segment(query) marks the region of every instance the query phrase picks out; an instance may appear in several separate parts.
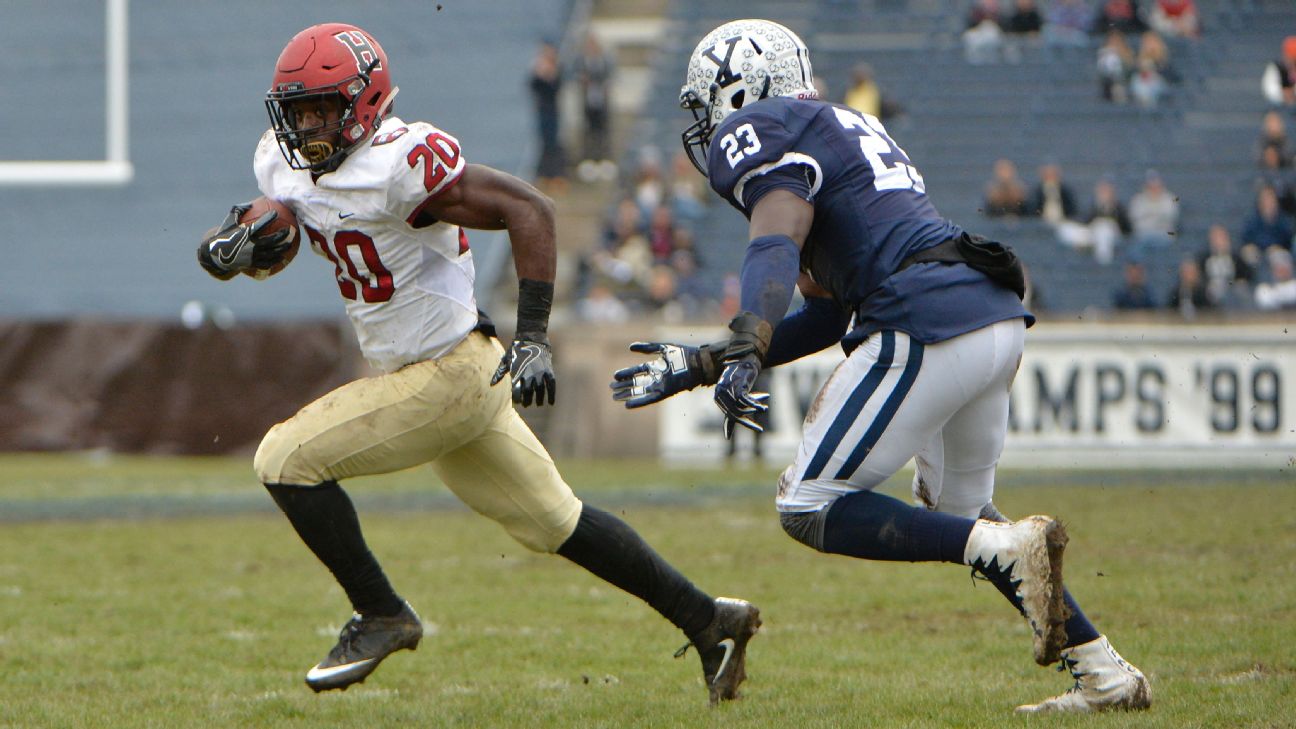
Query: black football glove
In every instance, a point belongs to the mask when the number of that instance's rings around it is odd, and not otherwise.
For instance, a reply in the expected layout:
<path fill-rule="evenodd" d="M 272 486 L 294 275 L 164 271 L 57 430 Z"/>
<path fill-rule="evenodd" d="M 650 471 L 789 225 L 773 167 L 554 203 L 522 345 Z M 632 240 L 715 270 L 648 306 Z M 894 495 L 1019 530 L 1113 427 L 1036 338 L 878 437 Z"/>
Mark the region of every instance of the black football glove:
<path fill-rule="evenodd" d="M 735 423 L 740 424 L 756 432 L 763 432 L 763 427 L 754 421 L 753 417 L 768 410 L 768 393 L 751 392 L 762 367 L 756 354 L 749 354 L 727 362 L 715 387 L 714 398 L 717 405 L 725 415 L 724 434 L 726 439 L 731 439 Z"/>
<path fill-rule="evenodd" d="M 615 371 L 611 387 L 613 400 L 625 402 L 625 408 L 636 408 L 659 402 L 680 392 L 693 389 L 700 385 L 714 384 L 719 375 L 720 359 L 726 344 L 694 346 L 654 342 L 636 342 L 630 345 L 630 350 L 637 353 L 658 355 L 655 359 Z"/>
<path fill-rule="evenodd" d="M 529 407 L 534 401 L 537 406 L 543 406 L 546 395 L 550 405 L 554 404 L 556 383 L 553 367 L 551 348 L 546 334 L 519 332 L 503 357 L 490 382 L 492 387 L 507 376 L 512 376 L 512 401 Z"/>
<path fill-rule="evenodd" d="M 277 212 L 269 211 L 251 224 L 240 224 L 238 219 L 250 209 L 250 204 L 245 203 L 233 206 L 216 231 L 200 243 L 197 253 L 200 265 L 212 276 L 221 280 L 228 280 L 242 271 L 250 269 L 268 269 L 280 262 L 291 248 L 292 229 L 288 228 L 272 233 L 262 234 L 262 230 L 277 218 Z"/>

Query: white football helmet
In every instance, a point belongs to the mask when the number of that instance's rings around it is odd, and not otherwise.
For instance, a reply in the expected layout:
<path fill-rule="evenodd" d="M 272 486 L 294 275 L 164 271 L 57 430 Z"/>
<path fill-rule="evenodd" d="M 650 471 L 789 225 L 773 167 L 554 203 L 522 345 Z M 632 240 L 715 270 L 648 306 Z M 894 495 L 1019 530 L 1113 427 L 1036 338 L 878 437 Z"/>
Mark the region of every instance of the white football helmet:
<path fill-rule="evenodd" d="M 807 47 L 795 33 L 779 23 L 758 19 L 745 19 L 728 22 L 708 33 L 693 51 L 680 97 L 681 106 L 692 111 L 696 122 L 682 134 L 682 140 L 691 161 L 705 176 L 707 151 L 713 131 L 734 111 L 768 97 L 817 98 Z"/>

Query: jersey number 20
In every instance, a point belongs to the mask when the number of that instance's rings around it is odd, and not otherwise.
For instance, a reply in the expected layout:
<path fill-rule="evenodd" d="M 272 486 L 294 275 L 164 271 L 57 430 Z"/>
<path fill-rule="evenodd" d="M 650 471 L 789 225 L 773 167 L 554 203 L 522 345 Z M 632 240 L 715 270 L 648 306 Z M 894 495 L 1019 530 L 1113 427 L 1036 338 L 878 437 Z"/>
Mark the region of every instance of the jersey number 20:
<path fill-rule="evenodd" d="M 925 183 L 917 169 L 910 164 L 906 153 L 891 139 L 880 121 L 873 116 L 834 106 L 834 111 L 839 122 L 846 129 L 860 131 L 860 149 L 873 171 L 875 188 L 879 190 L 902 190 L 909 189 L 925 194 Z M 894 164 L 890 165 L 883 159 L 884 155 L 895 158 Z"/>
<path fill-rule="evenodd" d="M 362 297 L 366 303 L 378 303 L 388 301 L 395 292 L 393 275 L 380 261 L 373 238 L 357 230 L 344 230 L 336 233 L 332 247 L 323 234 L 308 226 L 303 226 L 315 247 L 335 264 L 335 276 L 341 295 L 348 300 L 355 300 Z M 367 274 L 360 271 L 353 259 L 352 249 L 356 250 L 364 264 Z"/>

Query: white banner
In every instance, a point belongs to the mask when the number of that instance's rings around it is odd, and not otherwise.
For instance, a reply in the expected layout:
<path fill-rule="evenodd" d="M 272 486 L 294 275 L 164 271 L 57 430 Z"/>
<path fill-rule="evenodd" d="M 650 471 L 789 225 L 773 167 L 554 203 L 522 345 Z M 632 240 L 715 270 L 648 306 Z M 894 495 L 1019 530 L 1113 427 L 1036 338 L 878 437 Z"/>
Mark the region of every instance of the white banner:
<path fill-rule="evenodd" d="M 1296 467 L 1296 334 L 1289 325 L 1273 324 L 1241 326 L 1071 325 L 1043 324 L 1028 330 L 1026 352 L 1013 387 L 1008 441 L 1002 459 L 1003 466 L 1074 468 L 1133 467 Z M 789 463 L 795 451 L 805 411 L 829 373 L 843 359 L 839 348 L 770 370 L 771 428 L 761 439 L 761 458 L 772 466 Z M 660 455 L 670 461 L 721 461 L 729 451 L 709 388 L 700 388 L 660 404 Z M 742 431 L 737 442 L 737 458 L 752 458 L 752 434 Z"/>

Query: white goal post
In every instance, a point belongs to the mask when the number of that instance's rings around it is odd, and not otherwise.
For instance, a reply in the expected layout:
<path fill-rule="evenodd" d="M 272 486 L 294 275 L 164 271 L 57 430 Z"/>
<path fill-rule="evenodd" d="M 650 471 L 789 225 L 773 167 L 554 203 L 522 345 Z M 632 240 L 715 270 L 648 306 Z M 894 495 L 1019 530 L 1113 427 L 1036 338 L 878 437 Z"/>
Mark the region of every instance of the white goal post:
<path fill-rule="evenodd" d="M 106 158 L 102 160 L 56 160 L 0 161 L 0 186 L 96 185 L 117 186 L 128 184 L 133 178 L 134 170 L 129 158 L 129 90 L 128 23 L 127 0 L 106 0 L 106 104 Z"/>

